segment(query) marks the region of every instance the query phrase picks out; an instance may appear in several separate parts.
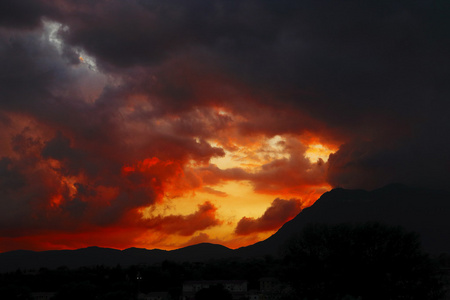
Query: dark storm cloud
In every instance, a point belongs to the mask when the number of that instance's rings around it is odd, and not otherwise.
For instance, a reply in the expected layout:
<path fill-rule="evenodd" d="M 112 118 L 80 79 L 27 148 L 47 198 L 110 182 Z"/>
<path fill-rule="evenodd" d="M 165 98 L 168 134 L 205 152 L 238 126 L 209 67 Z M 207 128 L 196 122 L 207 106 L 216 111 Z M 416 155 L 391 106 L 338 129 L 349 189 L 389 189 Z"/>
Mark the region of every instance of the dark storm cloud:
<path fill-rule="evenodd" d="M 446 48 L 448 22 L 445 17 L 448 6 L 443 2 L 430 3 L 419 1 L 413 3 L 409 1 L 391 2 L 350 1 L 325 4 L 319 1 L 279 1 L 275 3 L 264 1 L 195 1 L 188 4 L 180 1 L 141 1 L 137 2 L 109 1 L 93 5 L 73 3 L 60 11 L 60 21 L 68 24 L 71 29 L 62 35 L 71 44 L 84 48 L 102 62 L 112 66 L 129 67 L 148 64 L 157 66 L 182 54 L 199 63 L 209 57 L 209 64 L 215 64 L 210 71 L 217 70 L 251 87 L 261 100 L 272 105 L 280 102 L 309 112 L 312 116 L 332 125 L 346 129 L 364 122 L 365 115 L 374 111 L 378 114 L 384 112 L 388 117 L 405 118 L 411 113 L 415 113 L 429 93 L 446 82 L 442 75 L 447 72 L 442 63 L 448 63 Z M 172 73 L 164 84 L 171 86 L 169 98 L 192 94 L 193 83 L 186 86 L 171 83 L 176 77 Z M 362 128 L 360 134 L 367 134 Z"/>
<path fill-rule="evenodd" d="M 394 182 L 400 182 L 412 185 L 448 189 L 449 185 L 447 173 L 450 169 L 450 162 L 448 155 L 450 148 L 448 139 L 444 136 L 442 130 L 448 131 L 448 123 L 444 118 L 440 120 L 434 119 L 432 124 L 422 124 L 413 132 L 394 139 L 383 138 L 370 141 L 355 140 L 342 146 L 337 153 L 330 155 L 328 174 L 328 181 L 334 186 L 353 188 L 373 189 Z"/>
<path fill-rule="evenodd" d="M 22 174 L 21 174 L 16 170 L 12 168 L 12 160 L 4 156 L 0 161 L 0 189 L 6 193 L 7 193 L 11 190 L 17 190 L 24 187 L 26 182 Z"/>
<path fill-rule="evenodd" d="M 83 47 L 104 61 L 113 65 L 124 67 L 135 65 L 158 63 L 176 53 L 188 50 L 192 47 L 214 47 L 229 43 L 245 42 L 249 36 L 253 36 L 258 40 L 269 40 L 269 32 L 276 33 L 277 29 L 272 20 L 273 16 L 269 13 L 266 5 L 260 5 L 251 1 L 190 1 L 188 6 L 184 1 L 115 1 L 100 1 L 93 6 L 91 2 L 65 1 L 70 4 L 67 10 L 61 10 L 61 20 L 70 24 L 72 29 L 65 37 L 69 43 Z"/>
<path fill-rule="evenodd" d="M 45 1 L 27 0 L 20 1 L 10 0 L 5 0 L 0 2 L 0 26 L 15 28 L 31 29 L 32 28 L 40 25 L 40 20 L 43 15 L 49 13 L 53 10 L 49 6 L 45 5 Z"/>
<path fill-rule="evenodd" d="M 84 160 L 85 154 L 70 147 L 70 139 L 62 135 L 59 131 L 54 138 L 47 142 L 45 146 L 42 150 L 41 154 L 43 158 L 51 158 L 60 161 L 63 169 L 62 173 L 66 175 L 70 174 L 77 175 L 80 171 L 82 164 Z"/>

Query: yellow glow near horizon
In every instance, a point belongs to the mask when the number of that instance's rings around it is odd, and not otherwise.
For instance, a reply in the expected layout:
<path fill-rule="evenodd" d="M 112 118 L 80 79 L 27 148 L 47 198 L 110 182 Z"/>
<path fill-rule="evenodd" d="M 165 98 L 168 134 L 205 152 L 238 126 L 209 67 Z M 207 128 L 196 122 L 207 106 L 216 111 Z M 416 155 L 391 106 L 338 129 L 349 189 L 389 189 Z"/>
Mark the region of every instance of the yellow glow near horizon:
<path fill-rule="evenodd" d="M 188 215 L 198 211 L 198 205 L 208 201 L 217 207 L 217 218 L 224 222 L 220 225 L 216 226 L 197 232 L 197 234 L 207 234 L 211 240 L 221 240 L 221 243 L 230 247 L 237 247 L 242 246 L 242 242 L 236 242 L 236 239 L 249 239 L 248 244 L 264 239 L 270 236 L 274 231 L 259 233 L 251 237 L 238 237 L 234 235 L 234 231 L 239 221 L 244 217 L 257 218 L 261 217 L 274 199 L 273 195 L 258 194 L 254 192 L 251 183 L 246 181 L 231 181 L 219 186 L 214 186 L 214 189 L 226 193 L 226 197 L 222 197 L 211 193 L 200 191 L 174 199 L 167 199 L 163 204 L 149 207 L 142 210 L 143 218 L 151 218 L 156 216 L 181 215 Z M 163 243 L 157 246 L 164 249 L 179 248 L 179 245 L 188 242 L 191 237 L 173 236 L 167 236 Z"/>
<path fill-rule="evenodd" d="M 310 144 L 312 145 L 308 145 L 308 149 L 305 152 L 305 157 L 309 159 L 312 163 L 314 163 L 321 159 L 325 162 L 327 162 L 330 154 L 334 153 L 338 150 L 333 149 L 321 144 Z"/>
<path fill-rule="evenodd" d="M 251 184 L 246 181 L 231 181 L 219 186 L 215 186 L 214 189 L 226 193 L 226 198 L 211 193 L 200 191 L 195 192 L 176 199 L 166 199 L 163 205 L 152 206 L 143 210 L 143 216 L 146 218 L 159 215 L 163 216 L 172 214 L 181 215 L 188 215 L 193 213 L 198 209 L 198 205 L 208 201 L 212 202 L 218 209 L 218 214 L 220 214 L 222 219 L 231 222 L 238 221 L 243 217 L 260 217 L 274 199 L 273 195 L 258 194 L 254 192 Z"/>
<path fill-rule="evenodd" d="M 272 193 L 256 193 L 252 182 L 245 180 L 222 181 L 215 185 L 203 185 L 176 198 L 170 197 L 168 193 L 163 202 L 142 210 L 143 218 L 162 217 L 171 215 L 186 216 L 196 213 L 199 206 L 209 200 L 217 209 L 215 217 L 223 223 L 198 231 L 192 236 L 168 235 L 161 233 L 149 231 L 148 235 L 143 236 L 141 241 L 149 244 L 144 246 L 151 246 L 166 249 L 174 249 L 186 244 L 206 241 L 215 242 L 234 248 L 254 243 L 269 237 L 276 231 L 259 232 L 246 236 L 238 236 L 234 232 L 239 221 L 244 217 L 257 219 L 261 217 L 276 197 L 292 197 L 304 199 L 306 207 L 312 204 L 318 197 L 317 193 L 328 190 L 328 185 L 319 186 L 310 190 L 287 195 L 280 190 L 280 194 Z M 233 150 L 225 150 L 225 156 L 211 159 L 210 163 L 223 170 L 234 168 L 240 168 L 250 173 L 258 173 L 263 165 L 278 159 L 289 159 L 293 151 L 304 151 L 303 155 L 313 163 L 321 159 L 327 162 L 329 154 L 337 151 L 331 146 L 315 143 L 310 144 L 306 147 L 294 137 L 281 136 L 277 135 L 270 138 L 263 138 L 259 141 L 250 140 L 243 144 L 234 146 Z M 207 141 L 214 147 L 223 147 L 217 142 Z M 195 162 L 188 166 L 194 170 L 197 166 Z M 299 149 L 294 149 L 295 145 Z"/>

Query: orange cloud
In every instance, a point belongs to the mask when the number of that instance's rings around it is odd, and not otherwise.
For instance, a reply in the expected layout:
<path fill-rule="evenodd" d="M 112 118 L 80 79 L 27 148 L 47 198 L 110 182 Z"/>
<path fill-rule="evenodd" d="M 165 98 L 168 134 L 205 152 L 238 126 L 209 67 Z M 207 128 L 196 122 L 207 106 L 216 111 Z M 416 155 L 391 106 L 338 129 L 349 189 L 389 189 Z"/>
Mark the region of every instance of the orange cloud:
<path fill-rule="evenodd" d="M 184 216 L 178 215 L 158 216 L 140 221 L 148 228 L 168 234 L 175 234 L 183 236 L 189 236 L 194 234 L 195 232 L 223 224 L 221 220 L 217 219 L 216 214 L 217 209 L 211 202 L 206 202 L 198 206 L 198 210 L 192 214 Z"/>
<path fill-rule="evenodd" d="M 28 249 L 36 251 L 68 249 L 75 249 L 93 246 L 112 247 L 110 248 L 124 249 L 137 244 L 138 238 L 144 234 L 145 230 L 138 228 L 115 226 L 110 227 L 90 227 L 76 232 L 58 231 L 53 231 L 49 230 L 36 233 L 31 233 L 25 236 L 7 237 L 0 237 L 0 252 L 9 251 L 19 249 Z"/>
<path fill-rule="evenodd" d="M 246 180 L 252 183 L 255 192 L 260 193 L 286 197 L 301 197 L 305 203 L 316 200 L 323 193 L 331 188 L 326 181 L 326 170 L 327 166 L 321 158 L 316 162 L 311 162 L 305 155 L 308 148 L 295 138 L 289 137 L 284 141 L 280 142 L 282 150 L 281 155 L 270 157 L 266 157 L 262 163 L 251 168 L 235 167 L 222 169 L 214 165 L 210 165 L 206 167 L 201 167 L 196 169 L 197 174 L 201 177 L 204 184 L 211 185 L 217 185 L 224 181 L 237 180 Z M 264 149 L 260 149 L 261 155 L 264 155 Z"/>

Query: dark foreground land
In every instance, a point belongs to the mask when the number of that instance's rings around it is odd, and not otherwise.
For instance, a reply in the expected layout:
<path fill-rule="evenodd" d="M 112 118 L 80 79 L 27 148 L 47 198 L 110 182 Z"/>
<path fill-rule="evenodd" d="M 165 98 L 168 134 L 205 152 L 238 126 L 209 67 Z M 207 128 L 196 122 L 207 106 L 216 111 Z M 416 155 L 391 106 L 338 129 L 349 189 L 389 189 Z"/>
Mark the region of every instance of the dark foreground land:
<path fill-rule="evenodd" d="M 414 299 L 421 300 L 450 299 L 448 291 L 448 275 L 450 268 L 450 192 L 416 188 L 394 184 L 372 191 L 335 189 L 322 195 L 311 207 L 306 208 L 268 239 L 249 246 L 233 250 L 220 245 L 201 244 L 170 251 L 131 248 L 122 250 L 93 247 L 75 250 L 35 252 L 31 251 L 15 251 L 0 253 L 0 299 L 116 299 L 167 300 L 212 299 L 287 300 L 291 299 L 310 300 L 367 300 Z"/>
<path fill-rule="evenodd" d="M 375 299 L 445 299 L 447 270 L 450 266 L 450 256 L 444 254 L 431 257 L 421 250 L 418 236 L 399 227 L 370 223 L 346 223 L 334 225 L 318 224 L 311 224 L 289 239 L 279 256 L 267 256 L 260 258 L 228 258 L 211 260 L 202 262 L 180 262 L 166 261 L 159 263 L 134 265 L 125 267 L 118 265 L 113 267 L 100 265 L 73 269 L 63 266 L 53 269 L 18 270 L 0 274 L 0 299 L 7 299 L 162 299 L 259 299 L 340 299 Z"/>

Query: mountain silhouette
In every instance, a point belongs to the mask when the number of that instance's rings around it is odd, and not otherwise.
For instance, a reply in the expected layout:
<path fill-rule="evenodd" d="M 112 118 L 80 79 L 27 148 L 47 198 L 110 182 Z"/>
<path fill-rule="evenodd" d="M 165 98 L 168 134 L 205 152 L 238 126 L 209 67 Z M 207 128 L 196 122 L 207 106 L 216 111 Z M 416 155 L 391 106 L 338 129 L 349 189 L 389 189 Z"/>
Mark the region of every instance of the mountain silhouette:
<path fill-rule="evenodd" d="M 273 235 L 265 240 L 249 246 L 233 250 L 221 245 L 204 243 L 169 251 L 155 249 L 151 250 L 136 248 L 131 248 L 123 250 L 95 247 L 91 247 L 74 250 L 55 250 L 38 252 L 21 250 L 0 253 L 0 272 L 11 271 L 22 269 L 56 268 L 62 266 L 73 268 L 84 266 L 101 265 L 114 266 L 118 264 L 127 265 L 144 263 L 151 264 L 166 260 L 179 261 L 203 261 L 214 259 L 232 257 L 254 257 L 279 254 L 282 250 L 288 239 L 298 232 L 308 223 L 317 223 L 336 224 L 346 222 L 358 223 L 374 221 L 390 225 L 400 226 L 409 231 L 413 231 L 419 234 L 425 251 L 433 254 L 450 253 L 450 192 L 444 191 L 409 187 L 397 184 L 393 184 L 372 191 L 356 190 L 349 190 L 338 188 L 325 193 L 310 207 L 306 208 L 293 219 L 285 224 Z"/>
<path fill-rule="evenodd" d="M 394 226 L 400 226 L 409 231 L 413 231 L 419 234 L 424 250 L 433 254 L 450 253 L 450 193 L 447 191 L 408 187 L 400 184 L 393 184 L 372 191 L 358 190 L 349 190 L 337 188 L 325 193 L 310 207 L 306 208 L 293 219 L 282 226 L 274 235 L 263 241 L 236 250 L 240 256 L 249 257 L 257 255 L 277 254 L 281 251 L 288 239 L 303 228 L 307 223 L 316 223 L 335 224 L 347 222 L 357 223 L 370 222 L 378 222 Z"/>
<path fill-rule="evenodd" d="M 37 270 L 43 267 L 53 269 L 63 266 L 70 268 L 77 268 L 85 266 L 93 266 L 97 265 L 114 266 L 118 264 L 125 266 L 141 264 L 149 264 L 161 262 L 165 260 L 176 261 L 202 261 L 212 259 L 230 257 L 234 251 L 222 245 L 203 243 L 170 251 L 155 249 L 151 250 L 139 248 L 129 248 L 124 250 L 96 247 L 90 247 L 73 250 L 53 250 L 37 252 L 35 251 L 19 250 L 0 253 L 0 272 L 14 271 L 18 269 L 27 270 L 32 269 Z"/>

